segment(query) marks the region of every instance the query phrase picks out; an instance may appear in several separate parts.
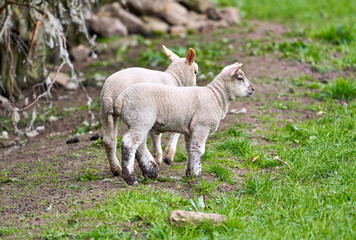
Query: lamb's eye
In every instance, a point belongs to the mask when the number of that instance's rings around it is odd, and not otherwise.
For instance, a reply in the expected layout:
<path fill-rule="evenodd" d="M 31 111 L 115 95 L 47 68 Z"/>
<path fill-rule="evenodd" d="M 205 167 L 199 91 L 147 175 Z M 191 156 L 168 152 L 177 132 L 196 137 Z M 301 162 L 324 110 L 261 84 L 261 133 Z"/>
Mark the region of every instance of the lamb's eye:
<path fill-rule="evenodd" d="M 199 72 L 196 70 L 194 70 L 195 75 Z"/>
<path fill-rule="evenodd" d="M 236 78 L 240 81 L 243 81 L 244 78 L 242 76 L 238 76 L 238 78 Z"/>

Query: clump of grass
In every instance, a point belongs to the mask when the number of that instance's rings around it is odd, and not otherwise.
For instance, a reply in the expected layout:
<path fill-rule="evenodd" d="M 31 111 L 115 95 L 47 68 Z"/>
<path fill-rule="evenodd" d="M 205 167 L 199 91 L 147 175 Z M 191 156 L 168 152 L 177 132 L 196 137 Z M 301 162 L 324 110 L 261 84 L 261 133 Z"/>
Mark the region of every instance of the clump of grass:
<path fill-rule="evenodd" d="M 86 173 L 82 174 L 83 173 L 78 174 L 78 176 L 74 179 L 78 181 L 84 181 L 82 182 L 88 181 L 92 181 L 100 179 L 100 176 L 99 176 L 94 172 L 90 170 L 89 169 Z"/>
<path fill-rule="evenodd" d="M 183 151 L 179 149 L 177 149 L 177 150 L 174 157 L 174 162 L 183 162 L 187 160 L 187 156 L 186 152 Z"/>
<path fill-rule="evenodd" d="M 255 195 L 261 194 L 265 191 L 266 191 L 270 189 L 272 185 L 272 181 L 271 176 L 270 174 L 262 174 L 260 175 L 254 174 L 251 175 L 246 178 L 245 188 L 240 191 L 246 194 L 257 194 Z"/>
<path fill-rule="evenodd" d="M 230 152 L 234 155 L 236 156 L 240 156 L 249 157 L 254 155 L 255 151 L 254 147 L 250 142 L 250 140 L 246 137 L 234 137 L 236 138 L 229 139 L 225 141 L 225 142 L 218 145 L 217 146 L 217 150 L 229 151 Z"/>
<path fill-rule="evenodd" d="M 325 96 L 333 99 L 337 99 L 343 101 L 350 101 L 356 98 L 356 81 L 342 78 L 338 78 L 335 83 L 330 84 L 324 88 L 324 92 L 323 90 Z"/>
<path fill-rule="evenodd" d="M 353 30 L 351 26 L 342 25 L 338 24 L 339 25 L 333 25 L 326 28 L 320 29 L 322 30 L 318 32 L 313 34 L 312 36 L 316 38 L 322 39 L 330 43 L 339 45 L 340 44 L 347 44 L 353 42 L 355 39 L 354 33 L 355 29 L 354 28 Z"/>
<path fill-rule="evenodd" d="M 227 182 L 231 184 L 235 183 L 234 182 L 231 175 L 232 175 L 232 171 L 229 169 L 225 167 L 218 165 L 213 165 L 209 167 L 208 171 L 216 176 L 219 180 Z"/>

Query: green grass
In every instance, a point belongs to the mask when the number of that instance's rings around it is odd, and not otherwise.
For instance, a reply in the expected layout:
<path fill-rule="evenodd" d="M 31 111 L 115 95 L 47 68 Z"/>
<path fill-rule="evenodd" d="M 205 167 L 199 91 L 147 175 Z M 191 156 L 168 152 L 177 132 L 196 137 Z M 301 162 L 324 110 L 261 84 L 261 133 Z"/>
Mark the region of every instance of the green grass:
<path fill-rule="evenodd" d="M 181 178 L 172 178 L 163 174 L 158 180 L 143 179 L 139 187 L 119 186 L 109 193 L 93 183 L 103 181 L 102 164 L 106 163 L 101 139 L 92 144 L 91 148 L 66 155 L 70 161 L 89 156 L 96 156 L 86 162 L 80 171 L 71 176 L 72 182 L 63 187 L 70 190 L 83 192 L 91 190 L 90 194 L 100 191 L 106 198 L 95 201 L 88 207 L 70 207 L 67 212 L 60 212 L 41 230 L 33 237 L 45 239 L 264 239 L 354 239 L 356 232 L 355 216 L 356 200 L 356 104 L 356 88 L 354 74 L 356 55 L 355 37 L 356 5 L 347 0 L 305 1 L 260 0 L 252 1 L 217 0 L 221 6 L 238 5 L 244 19 L 258 19 L 285 23 L 292 31 L 278 40 L 272 36 L 265 39 L 245 42 L 241 50 L 251 55 L 276 55 L 289 60 L 307 63 L 323 74 L 329 71 L 348 71 L 349 75 L 324 84 L 303 72 L 294 78 L 254 79 L 260 84 L 270 84 L 282 89 L 291 88 L 277 96 L 270 95 L 266 98 L 255 99 L 257 113 L 253 113 L 252 118 L 256 123 L 247 124 L 240 121 L 244 117 L 236 116 L 233 125 L 209 138 L 203 160 L 203 178 L 196 180 Z M 222 38 L 207 43 L 203 37 L 188 36 L 185 44 L 169 46 L 177 55 L 184 56 L 189 45 L 197 51 L 197 61 L 201 68 L 200 72 L 208 77 L 209 72 L 215 74 L 223 67 L 216 63 L 223 60 L 233 52 L 229 46 L 234 41 Z M 177 209 L 225 214 L 229 221 L 217 226 L 207 222 L 192 225 L 188 224 L 179 225 L 170 223 L 167 219 L 171 211 Z M 164 35 L 156 39 L 137 38 L 141 46 L 145 47 L 138 59 L 132 60 L 140 66 L 164 68 L 170 61 L 156 45 L 169 38 Z M 30 179 L 35 186 L 45 176 L 51 176 L 50 180 L 60 182 L 57 175 L 51 172 L 55 166 L 38 165 L 39 171 L 30 173 L 26 178 L 18 178 L 5 168 L 0 174 L 0 186 L 10 185 L 15 187 Z M 186 152 L 179 146 L 173 165 L 168 168 L 184 174 L 186 166 L 179 163 L 187 160 Z M 29 238 L 24 230 L 10 226 L 0 226 L 0 237 L 17 236 L 21 238 Z M 116 59 L 131 49 L 125 48 L 116 50 Z M 297 119 L 304 111 L 308 111 L 310 117 Z M 92 127 L 85 123 L 81 127 L 85 133 Z M 276 160 L 276 156 L 289 164 L 290 168 Z M 300 98 L 307 99 L 309 103 L 299 102 Z M 286 118 L 278 118 L 276 112 Z M 108 43 L 116 39 L 105 39 Z M 17 166 L 25 169 L 26 164 Z M 42 205 L 47 206 L 48 202 L 44 201 Z"/>
<path fill-rule="evenodd" d="M 324 88 L 323 92 L 325 96 L 331 98 L 344 101 L 348 101 L 352 100 L 356 98 L 356 81 L 354 80 L 340 78 L 336 80 L 336 82 L 330 84 Z"/>

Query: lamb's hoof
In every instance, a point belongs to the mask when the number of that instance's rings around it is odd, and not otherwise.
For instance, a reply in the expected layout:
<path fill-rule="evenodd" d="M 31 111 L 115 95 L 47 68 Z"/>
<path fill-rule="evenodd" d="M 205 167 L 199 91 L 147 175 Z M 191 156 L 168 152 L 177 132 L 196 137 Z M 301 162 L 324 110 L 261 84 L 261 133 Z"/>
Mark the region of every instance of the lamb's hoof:
<path fill-rule="evenodd" d="M 159 167 L 162 162 L 162 154 L 161 153 L 153 155 L 155 162 Z"/>
<path fill-rule="evenodd" d="M 146 171 L 144 174 L 144 176 L 151 179 L 155 179 L 158 178 L 159 175 L 158 172 L 157 172 L 153 169 L 150 171 Z"/>
<path fill-rule="evenodd" d="M 194 173 L 188 169 L 186 172 L 186 177 L 191 178 L 201 178 L 201 173 Z"/>
<path fill-rule="evenodd" d="M 111 167 L 111 172 L 112 172 L 114 176 L 120 176 L 122 174 L 122 170 L 121 167 L 117 166 L 119 167 L 113 168 L 115 167 Z"/>
<path fill-rule="evenodd" d="M 134 175 L 135 174 L 130 174 L 126 173 L 128 174 L 123 173 L 122 176 L 125 181 L 128 185 L 138 185 L 138 183 Z"/>
<path fill-rule="evenodd" d="M 155 161 L 151 160 L 150 162 L 152 166 L 153 166 L 155 170 L 159 171 L 159 168 L 160 164 Z"/>
<path fill-rule="evenodd" d="M 163 161 L 168 165 L 170 165 L 172 163 L 172 159 L 168 157 L 164 157 Z"/>

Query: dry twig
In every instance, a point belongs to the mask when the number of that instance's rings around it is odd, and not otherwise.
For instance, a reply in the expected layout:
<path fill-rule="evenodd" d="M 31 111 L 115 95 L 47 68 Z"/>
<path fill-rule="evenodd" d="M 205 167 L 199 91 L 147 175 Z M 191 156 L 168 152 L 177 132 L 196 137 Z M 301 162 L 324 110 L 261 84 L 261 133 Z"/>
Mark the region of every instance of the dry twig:
<path fill-rule="evenodd" d="M 277 156 L 275 156 L 274 159 L 284 164 L 290 169 L 291 169 L 291 168 L 288 163 L 282 160 Z"/>

